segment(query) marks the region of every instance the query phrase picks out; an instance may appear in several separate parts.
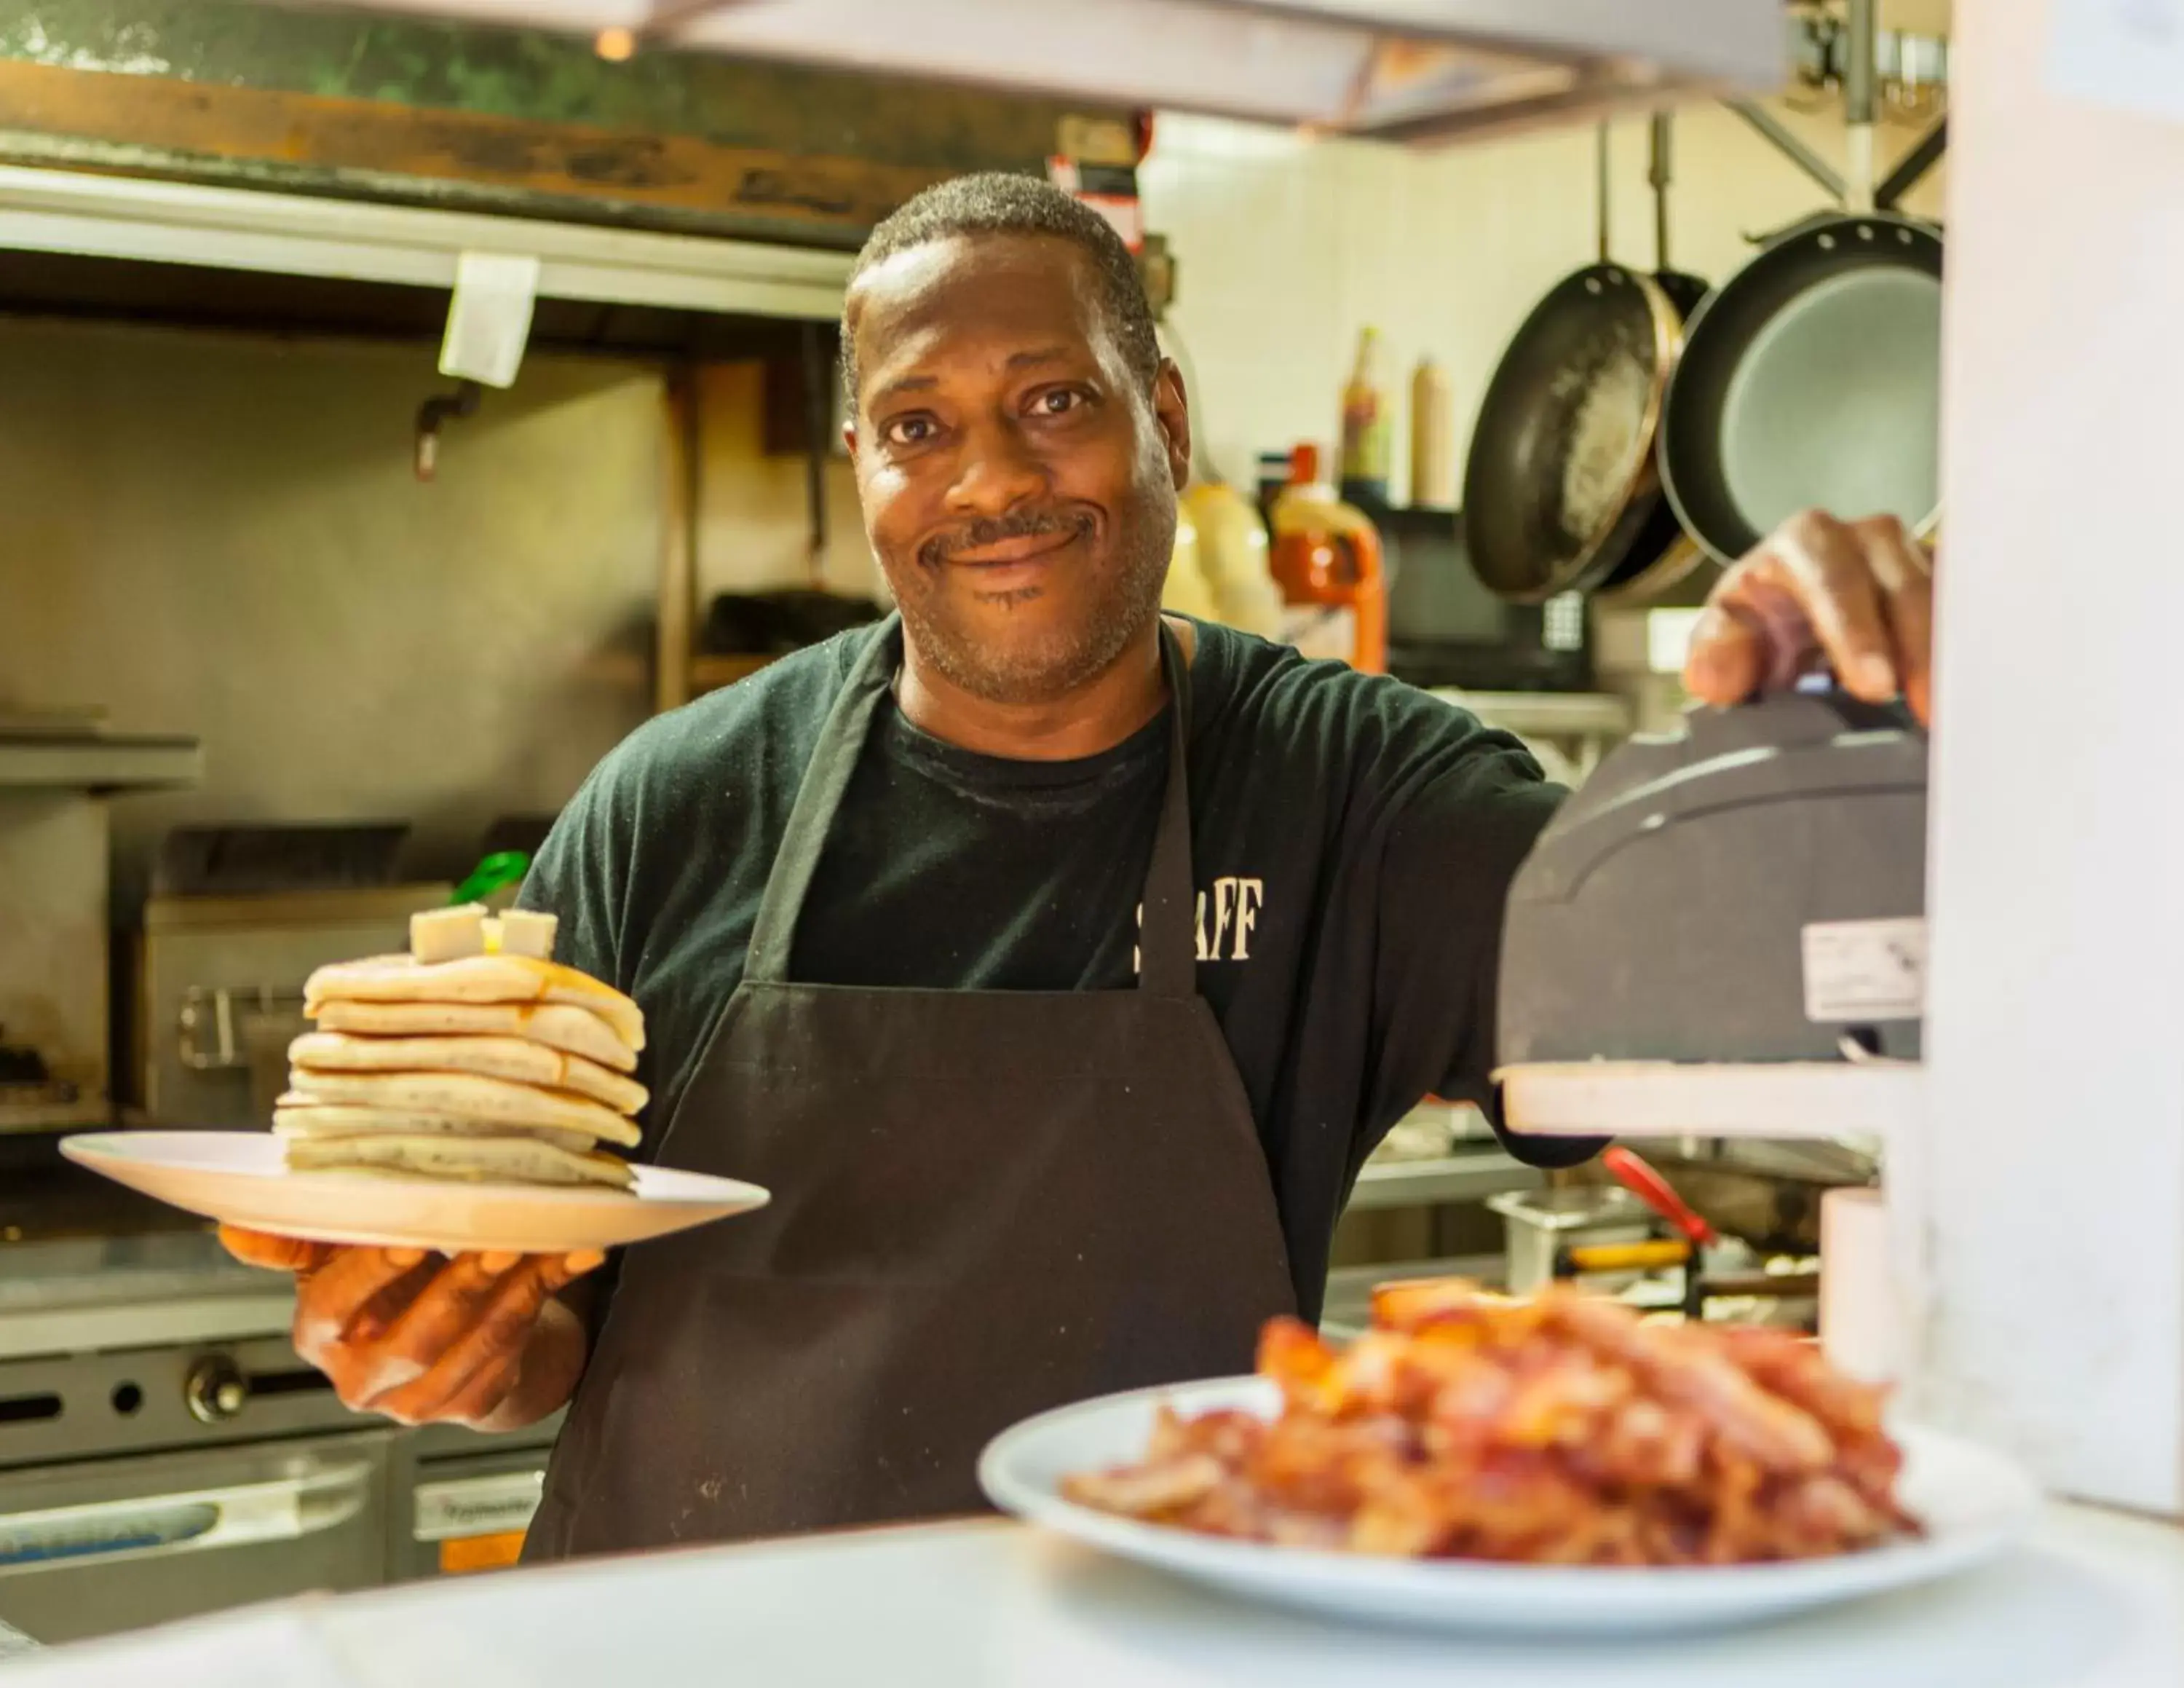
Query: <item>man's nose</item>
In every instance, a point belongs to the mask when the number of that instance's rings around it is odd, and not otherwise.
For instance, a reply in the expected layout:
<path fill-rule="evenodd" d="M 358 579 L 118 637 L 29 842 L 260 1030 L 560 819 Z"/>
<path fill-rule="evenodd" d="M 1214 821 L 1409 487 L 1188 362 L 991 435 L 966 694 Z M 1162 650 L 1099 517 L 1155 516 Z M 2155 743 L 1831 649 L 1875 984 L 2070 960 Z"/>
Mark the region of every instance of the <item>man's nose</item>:
<path fill-rule="evenodd" d="M 994 418 L 970 430 L 959 463 L 959 472 L 950 494 L 950 508 L 963 515 L 981 517 L 1001 516 L 1028 501 L 1043 498 L 1051 489 L 1048 468 L 1013 418 Z"/>

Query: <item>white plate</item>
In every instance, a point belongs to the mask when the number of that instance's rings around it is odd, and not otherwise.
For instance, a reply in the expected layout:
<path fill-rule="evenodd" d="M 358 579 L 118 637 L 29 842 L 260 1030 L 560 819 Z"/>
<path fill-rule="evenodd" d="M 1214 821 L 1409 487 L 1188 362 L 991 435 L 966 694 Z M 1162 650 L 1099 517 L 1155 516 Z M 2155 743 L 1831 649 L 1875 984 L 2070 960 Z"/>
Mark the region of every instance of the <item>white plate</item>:
<path fill-rule="evenodd" d="M 1260 1601 L 1365 1621 L 1461 1632 L 1569 1638 L 1725 1629 L 1885 1590 L 1902 1589 L 1962 1570 L 1998 1552 L 2035 1518 L 2040 1501 L 2031 1478 L 2007 1459 L 1942 1435 L 1918 1430 L 1898 1431 L 1908 1460 L 1899 1494 L 1930 1531 L 1925 1540 L 1824 1560 L 1727 1568 L 1545 1568 L 1444 1559 L 1424 1562 L 1315 1551 L 1225 1540 L 1105 1514 L 1063 1500 L 1058 1484 L 1066 1474 L 1128 1463 L 1143 1456 L 1158 1405 L 1167 1402 L 1185 1415 L 1234 1407 L 1272 1417 L 1279 1403 L 1273 1383 L 1245 1377 L 1107 1396 L 1033 1417 L 1002 1434 L 983 1452 L 978 1473 L 985 1492 L 1003 1510 L 1106 1551 Z"/>
<path fill-rule="evenodd" d="M 359 1177 L 325 1171 L 293 1172 L 284 1165 L 282 1140 L 268 1132 L 125 1131 L 72 1136 L 62 1141 L 63 1154 L 87 1168 L 170 1205 L 233 1225 L 308 1240 L 455 1251 L 488 1250 L 549 1253 L 611 1247 L 655 1238 L 764 1206 L 770 1193 L 755 1185 L 681 1171 L 639 1166 L 634 1194 L 608 1190 Z"/>

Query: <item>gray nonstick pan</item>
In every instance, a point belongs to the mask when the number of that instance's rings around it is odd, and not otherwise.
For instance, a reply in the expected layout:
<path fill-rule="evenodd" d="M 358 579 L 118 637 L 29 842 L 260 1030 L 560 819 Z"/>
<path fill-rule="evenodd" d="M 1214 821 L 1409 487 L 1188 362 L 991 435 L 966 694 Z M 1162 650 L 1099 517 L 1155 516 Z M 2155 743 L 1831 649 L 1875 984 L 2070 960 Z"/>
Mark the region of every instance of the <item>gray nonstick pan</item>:
<path fill-rule="evenodd" d="M 1684 529 L 1724 563 L 1747 551 L 1783 520 L 1808 507 L 1855 515 L 1894 513 L 1916 533 L 1931 533 L 1940 517 L 1938 460 L 1942 240 L 1932 226 L 1886 212 L 1817 217 L 1779 234 L 1741 271 L 1719 287 L 1693 316 L 1666 391 L 1658 435 L 1660 478 Z"/>

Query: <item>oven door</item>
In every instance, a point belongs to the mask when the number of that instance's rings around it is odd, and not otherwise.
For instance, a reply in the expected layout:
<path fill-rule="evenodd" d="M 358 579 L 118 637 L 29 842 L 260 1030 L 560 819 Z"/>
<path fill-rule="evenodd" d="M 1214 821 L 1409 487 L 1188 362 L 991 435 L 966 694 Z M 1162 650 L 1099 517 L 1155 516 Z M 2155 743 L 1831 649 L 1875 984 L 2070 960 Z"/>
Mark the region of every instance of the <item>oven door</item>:
<path fill-rule="evenodd" d="M 0 1473 L 0 1617 L 42 1643 L 65 1642 L 298 1593 L 374 1586 L 383 1579 L 392 1430 Z"/>

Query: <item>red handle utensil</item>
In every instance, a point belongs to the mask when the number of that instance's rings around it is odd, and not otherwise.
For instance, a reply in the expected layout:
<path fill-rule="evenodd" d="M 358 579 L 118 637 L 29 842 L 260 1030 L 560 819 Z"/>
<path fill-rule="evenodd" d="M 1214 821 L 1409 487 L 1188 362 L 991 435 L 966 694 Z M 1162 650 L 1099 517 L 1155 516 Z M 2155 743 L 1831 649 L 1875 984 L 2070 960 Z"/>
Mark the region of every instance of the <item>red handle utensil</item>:
<path fill-rule="evenodd" d="M 1662 1176 L 1637 1154 L 1618 1145 L 1606 1149 L 1600 1157 L 1604 1166 L 1619 1182 L 1696 1245 L 1708 1246 L 1719 1242 L 1719 1232 L 1681 1199 Z"/>

